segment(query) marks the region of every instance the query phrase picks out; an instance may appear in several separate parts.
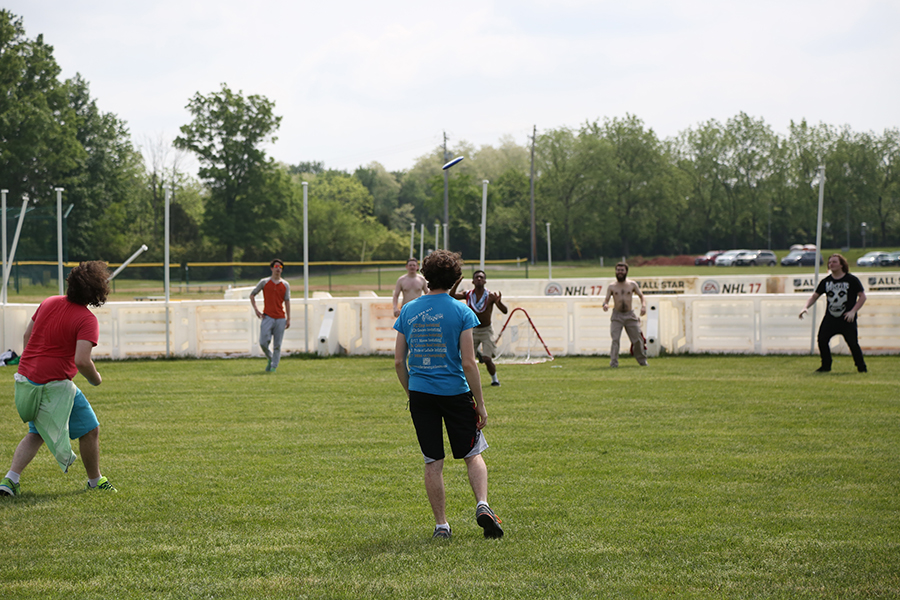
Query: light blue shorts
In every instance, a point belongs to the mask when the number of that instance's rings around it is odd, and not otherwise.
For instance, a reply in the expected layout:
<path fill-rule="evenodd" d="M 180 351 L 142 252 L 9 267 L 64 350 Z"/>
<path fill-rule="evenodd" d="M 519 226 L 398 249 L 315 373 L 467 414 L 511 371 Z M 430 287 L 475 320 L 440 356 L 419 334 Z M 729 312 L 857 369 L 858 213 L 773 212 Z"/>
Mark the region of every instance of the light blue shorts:
<path fill-rule="evenodd" d="M 73 407 L 69 421 L 69 437 L 74 440 L 80 438 L 99 426 L 98 420 L 91 406 L 82 392 L 76 386 L 76 392 Z M 29 433 L 39 434 L 33 422 L 29 422 Z"/>

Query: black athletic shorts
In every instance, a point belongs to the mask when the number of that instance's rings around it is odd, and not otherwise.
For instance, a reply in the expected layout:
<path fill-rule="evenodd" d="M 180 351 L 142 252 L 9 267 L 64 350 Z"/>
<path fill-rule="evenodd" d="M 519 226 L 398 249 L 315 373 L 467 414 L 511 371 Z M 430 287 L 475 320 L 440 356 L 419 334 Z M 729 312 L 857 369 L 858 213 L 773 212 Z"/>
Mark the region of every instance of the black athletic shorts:
<path fill-rule="evenodd" d="M 421 450 L 427 462 L 442 460 L 445 456 L 443 444 L 442 421 L 445 424 L 454 459 L 463 459 L 480 453 L 488 447 L 477 425 L 477 416 L 474 397 L 471 392 L 452 396 L 440 396 L 410 390 L 409 397 L 409 407 Z"/>

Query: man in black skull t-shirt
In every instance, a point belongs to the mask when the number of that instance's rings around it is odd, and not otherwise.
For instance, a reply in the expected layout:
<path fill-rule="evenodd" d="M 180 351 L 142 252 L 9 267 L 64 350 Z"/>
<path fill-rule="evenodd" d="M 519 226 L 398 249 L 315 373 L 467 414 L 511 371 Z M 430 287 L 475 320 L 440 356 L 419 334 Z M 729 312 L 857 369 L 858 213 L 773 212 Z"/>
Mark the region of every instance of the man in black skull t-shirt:
<path fill-rule="evenodd" d="M 811 305 L 824 293 L 827 297 L 827 311 L 822 321 L 818 334 L 818 345 L 822 363 L 817 372 L 827 372 L 831 370 L 832 358 L 829 343 L 832 337 L 839 334 L 843 336 L 851 352 L 858 372 L 866 372 L 867 368 L 859 345 L 856 316 L 866 300 L 866 294 L 860 280 L 849 273 L 849 266 L 845 258 L 839 254 L 833 254 L 827 262 L 831 274 L 821 281 L 799 315 L 801 320 Z"/>

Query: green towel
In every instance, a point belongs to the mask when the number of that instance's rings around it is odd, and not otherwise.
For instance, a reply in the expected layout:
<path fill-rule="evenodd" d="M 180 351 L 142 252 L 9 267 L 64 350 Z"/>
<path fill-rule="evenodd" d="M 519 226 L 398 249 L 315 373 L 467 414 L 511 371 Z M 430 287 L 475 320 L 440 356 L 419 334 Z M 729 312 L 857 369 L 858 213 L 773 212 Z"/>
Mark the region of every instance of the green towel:
<path fill-rule="evenodd" d="M 42 385 L 32 383 L 25 377 L 16 372 L 15 377 L 15 400 L 17 411 L 24 422 L 32 422 L 65 473 L 77 458 L 72 450 L 69 435 L 69 421 L 77 388 L 71 380 L 52 381 Z"/>

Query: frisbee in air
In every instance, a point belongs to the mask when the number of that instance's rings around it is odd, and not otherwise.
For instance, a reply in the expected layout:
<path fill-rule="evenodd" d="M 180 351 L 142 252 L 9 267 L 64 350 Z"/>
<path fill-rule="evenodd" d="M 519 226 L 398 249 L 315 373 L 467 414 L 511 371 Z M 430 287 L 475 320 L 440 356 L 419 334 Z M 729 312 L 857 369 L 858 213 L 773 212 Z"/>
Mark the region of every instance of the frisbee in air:
<path fill-rule="evenodd" d="M 442 170 L 446 170 L 452 167 L 463 160 L 464 158 L 463 156 L 459 156 L 450 161 L 443 165 Z"/>

